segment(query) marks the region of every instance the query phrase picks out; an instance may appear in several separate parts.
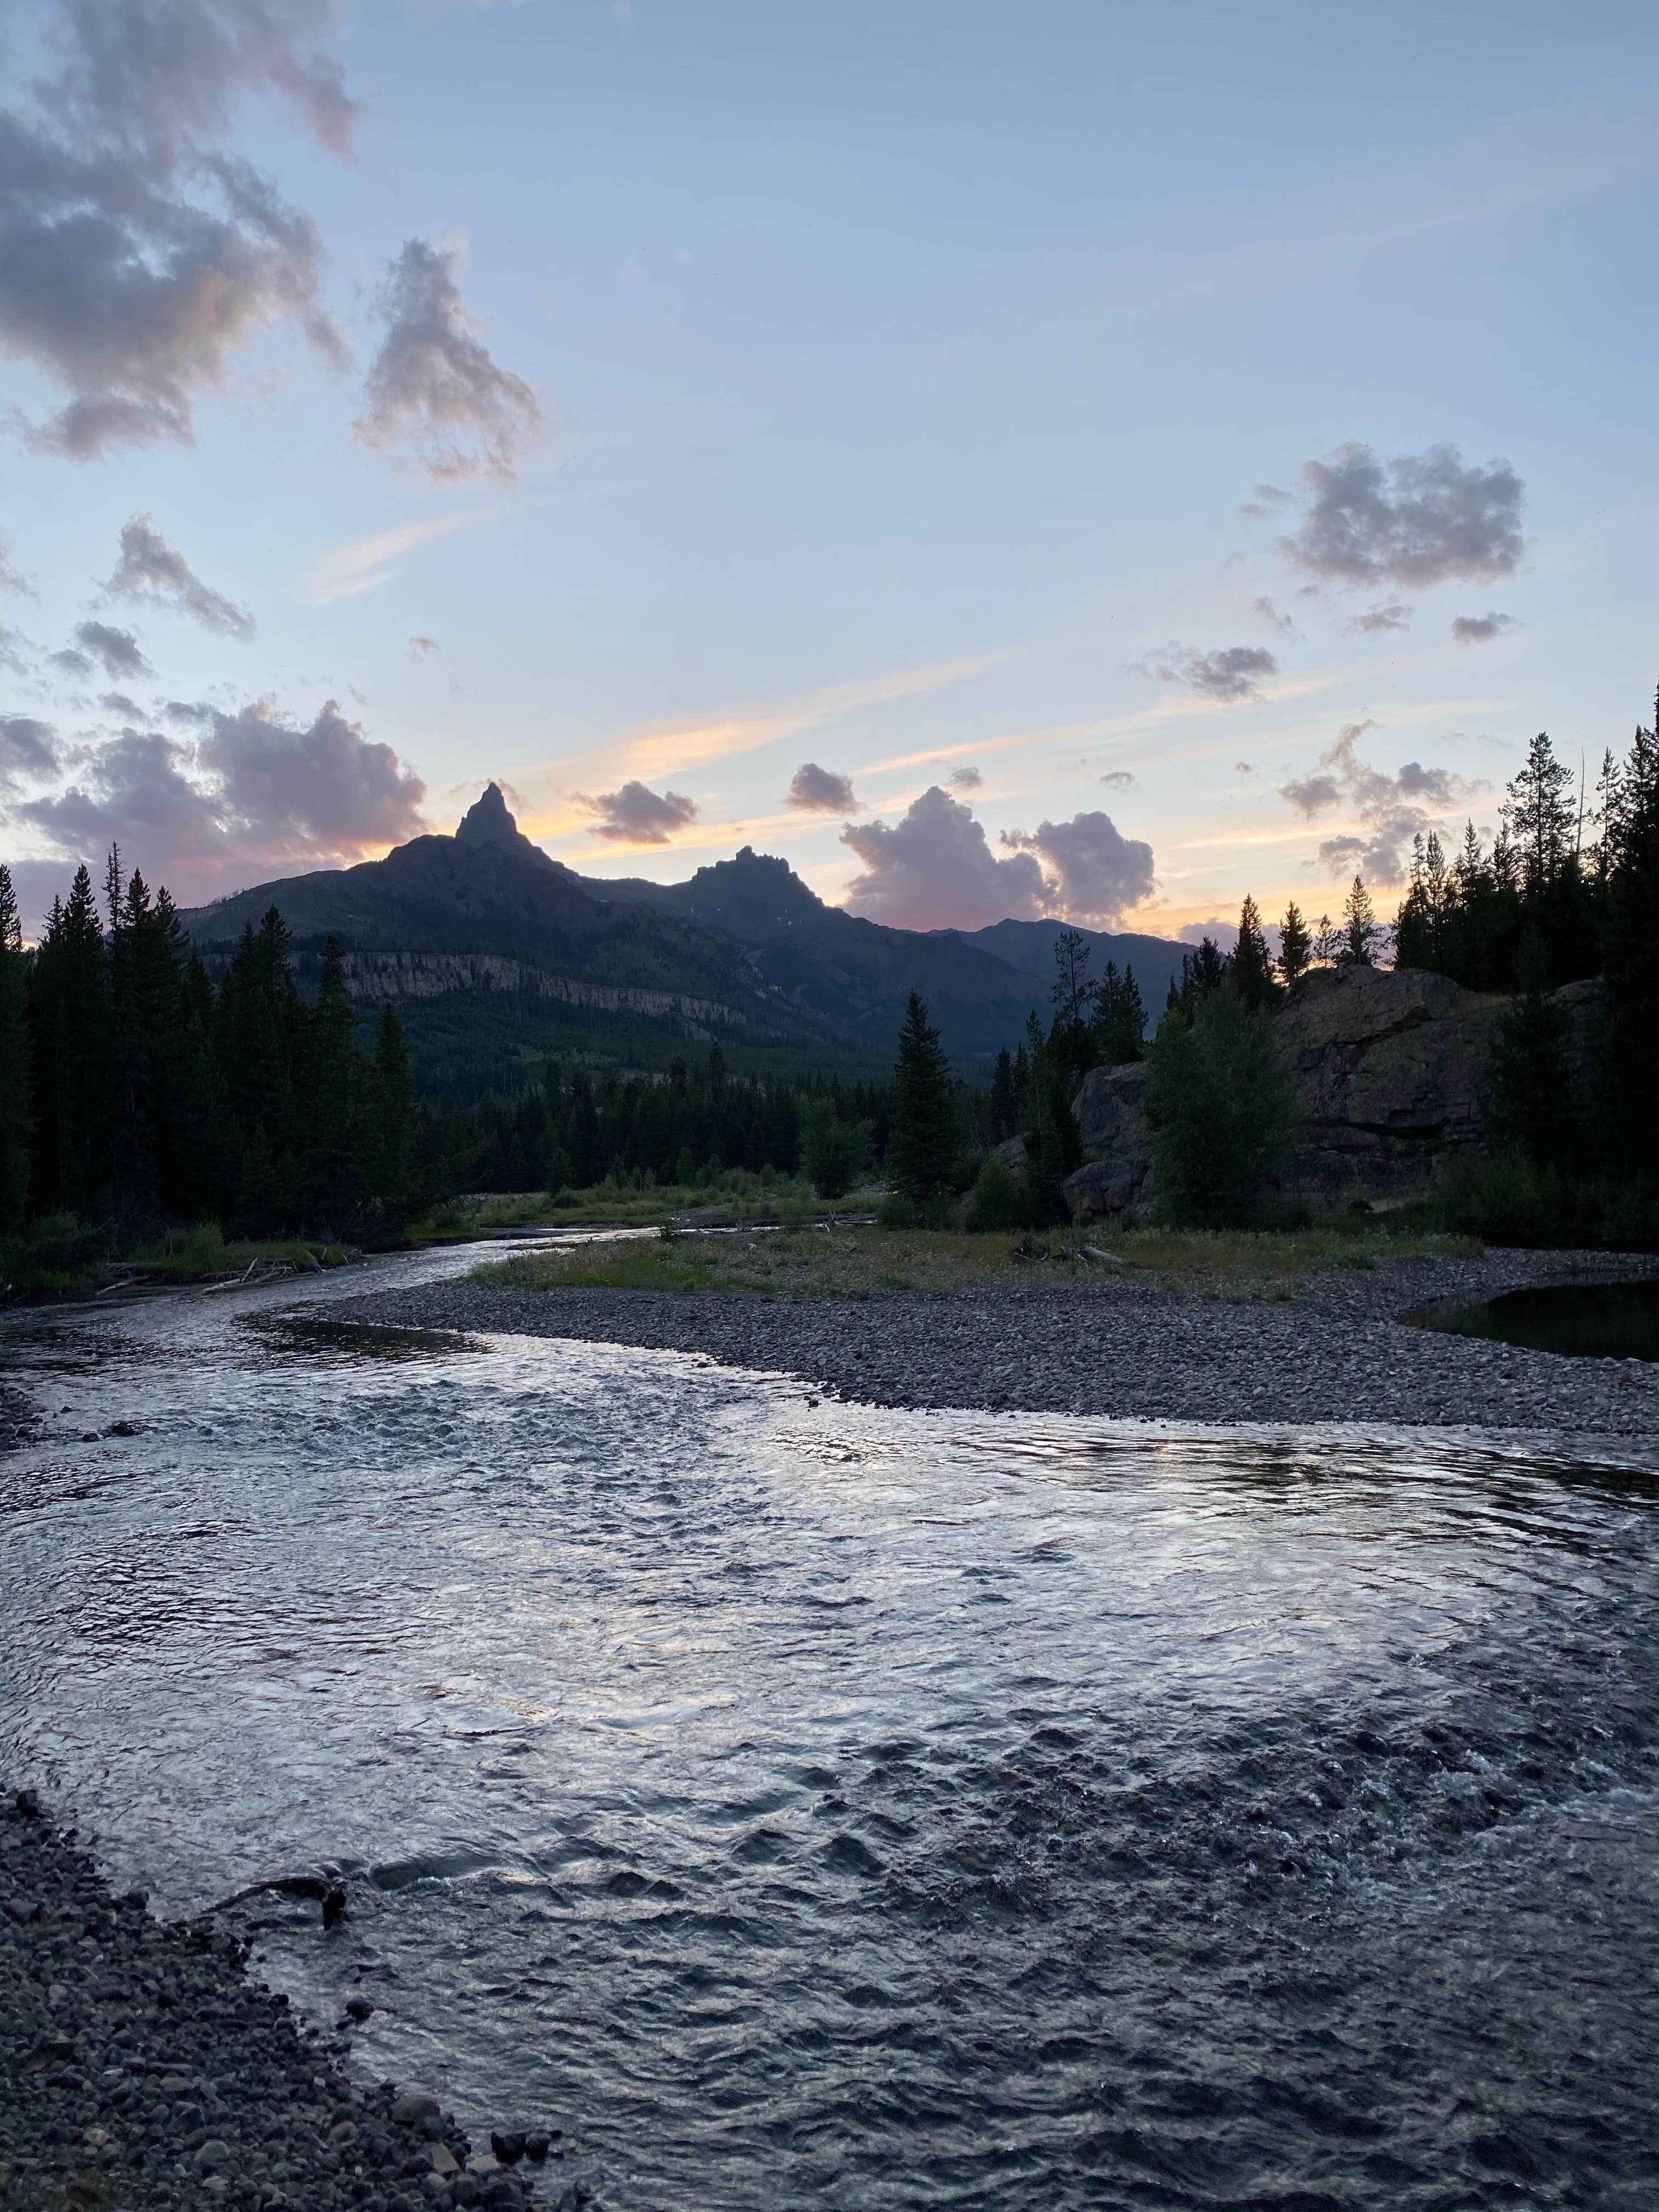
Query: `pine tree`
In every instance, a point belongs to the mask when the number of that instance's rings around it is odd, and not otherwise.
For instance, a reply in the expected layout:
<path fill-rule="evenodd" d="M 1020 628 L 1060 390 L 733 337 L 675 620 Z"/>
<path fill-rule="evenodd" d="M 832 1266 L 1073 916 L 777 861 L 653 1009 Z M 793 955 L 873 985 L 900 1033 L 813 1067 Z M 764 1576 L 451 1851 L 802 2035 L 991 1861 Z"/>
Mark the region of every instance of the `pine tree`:
<path fill-rule="evenodd" d="M 1066 927 L 1057 933 L 1054 946 L 1056 974 L 1050 994 L 1054 1012 L 1049 1042 L 1051 1049 L 1069 1066 L 1080 1074 L 1094 1063 L 1094 1050 L 1089 1017 L 1095 994 L 1086 975 L 1092 949 L 1080 931 Z"/>
<path fill-rule="evenodd" d="M 88 871 L 83 863 L 76 869 L 68 902 L 56 901 L 30 975 L 30 1017 L 36 1085 L 38 1136 L 36 1203 L 43 1208 L 64 1208 L 91 1214 L 107 1192 L 109 1119 L 107 1030 L 104 939 Z"/>
<path fill-rule="evenodd" d="M 32 1062 L 27 1019 L 27 967 L 22 945 L 20 918 L 9 870 L 0 863 L 0 1233 L 21 1227 L 27 1209 L 30 1173 L 29 1139 L 33 1130 Z"/>
<path fill-rule="evenodd" d="M 892 1127 L 888 1147 L 888 1171 L 896 1190 L 920 1207 L 951 1187 L 957 1148 L 957 1122 L 949 1064 L 923 1001 L 914 989 L 909 993 L 895 1070 Z"/>
<path fill-rule="evenodd" d="M 363 1066 L 355 1040 L 356 1018 L 345 989 L 343 950 L 338 939 L 331 935 L 325 943 L 317 1000 L 309 1021 L 308 1143 L 304 1170 L 307 1224 L 341 1231 L 352 1220 L 365 1194 L 362 1133 L 359 1116 Z"/>
<path fill-rule="evenodd" d="M 1002 1143 L 1015 1133 L 1018 1125 L 1019 1106 L 1013 1062 L 1006 1047 L 999 1050 L 992 1080 L 989 1112 L 993 1143 Z"/>
<path fill-rule="evenodd" d="M 368 1089 L 369 1106 L 366 1163 L 368 1193 L 394 1218 L 405 1210 L 411 1197 L 416 1109 L 414 1084 L 406 1039 L 393 1005 L 386 1002 L 380 1010 Z"/>
<path fill-rule="evenodd" d="M 1495 1135 L 1516 1146 L 1538 1166 L 1564 1168 L 1571 1164 L 1574 1149 L 1574 1121 L 1564 1045 L 1568 1025 L 1566 1012 L 1548 996 L 1549 960 L 1540 933 L 1533 927 L 1523 939 L 1519 958 L 1521 992 L 1502 1015 L 1489 1071 L 1490 1101 L 1488 1120 Z"/>
<path fill-rule="evenodd" d="M 1144 1055 L 1146 1014 L 1132 967 L 1127 963 L 1113 1014 L 1105 1036 L 1102 1056 L 1109 1066 L 1120 1066 L 1139 1061 Z"/>
<path fill-rule="evenodd" d="M 1269 1015 L 1250 1011 L 1235 993 L 1220 991 L 1200 1000 L 1190 1022 L 1176 1009 L 1164 1015 L 1148 1053 L 1146 1102 L 1156 1176 L 1156 1205 L 1161 1217 L 1176 1225 L 1217 1228 L 1244 1224 L 1256 1216 L 1262 1189 L 1289 1124 L 1291 1108 L 1285 1079 L 1275 1056 Z"/>
<path fill-rule="evenodd" d="M 1605 1085 L 1607 1128 L 1615 1158 L 1626 1172 L 1656 1181 L 1654 1127 L 1659 1092 L 1659 700 L 1656 700 L 1654 729 L 1638 728 L 1628 759 L 1607 800 L 1601 835 L 1607 854 L 1603 924 L 1608 1018 Z"/>
<path fill-rule="evenodd" d="M 1255 898 L 1247 894 L 1241 909 L 1237 941 L 1229 967 L 1229 979 L 1236 994 L 1253 1011 L 1271 1005 L 1277 995 L 1273 966 Z"/>
<path fill-rule="evenodd" d="M 1312 953 L 1311 939 L 1297 905 L 1293 902 L 1287 906 L 1280 924 L 1280 950 L 1279 967 L 1281 980 L 1287 989 L 1293 988 L 1308 970 Z"/>
<path fill-rule="evenodd" d="M 1337 964 L 1352 968 L 1374 966 L 1379 945 L 1385 933 L 1376 922 L 1370 896 L 1361 875 L 1356 873 L 1344 905 L 1344 921 Z"/>
<path fill-rule="evenodd" d="M 1542 900 L 1556 886 L 1574 850 L 1574 811 L 1570 795 L 1573 781 L 1571 771 L 1556 760 L 1548 734 L 1540 732 L 1530 743 L 1525 766 L 1508 785 L 1504 823 L 1516 854 L 1521 887 L 1528 902 Z"/>

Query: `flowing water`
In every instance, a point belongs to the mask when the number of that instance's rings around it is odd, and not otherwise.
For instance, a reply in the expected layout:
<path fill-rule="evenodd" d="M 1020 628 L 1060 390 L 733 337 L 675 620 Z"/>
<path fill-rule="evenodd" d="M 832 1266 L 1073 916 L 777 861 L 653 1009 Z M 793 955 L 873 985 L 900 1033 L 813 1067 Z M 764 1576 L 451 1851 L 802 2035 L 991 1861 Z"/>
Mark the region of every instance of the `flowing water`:
<path fill-rule="evenodd" d="M 294 1285 L 11 1322 L 0 1349 L 52 1410 L 52 1435 L 0 1461 L 6 1589 L 0 1616 L 0 1770 L 43 1783 L 164 1913 L 198 1911 L 255 1881 L 337 1869 L 349 1917 L 325 1936 L 314 1903 L 259 1901 L 260 1972 L 329 2023 L 360 1993 L 378 2007 L 353 2043 L 364 2071 L 436 2087 L 470 2123 L 561 2124 L 609 2208 L 988 2207 L 1451 2208 L 1659 2204 L 1659 1576 L 1653 1472 L 1553 1459 L 1428 1432 L 1203 1432 L 1054 1417 L 908 1413 L 807 1401 L 799 1387 L 666 1353 L 355 1328 L 329 1318 L 348 1285 Z M 387 1284 L 456 1266 L 453 1254 L 382 1267 Z"/>

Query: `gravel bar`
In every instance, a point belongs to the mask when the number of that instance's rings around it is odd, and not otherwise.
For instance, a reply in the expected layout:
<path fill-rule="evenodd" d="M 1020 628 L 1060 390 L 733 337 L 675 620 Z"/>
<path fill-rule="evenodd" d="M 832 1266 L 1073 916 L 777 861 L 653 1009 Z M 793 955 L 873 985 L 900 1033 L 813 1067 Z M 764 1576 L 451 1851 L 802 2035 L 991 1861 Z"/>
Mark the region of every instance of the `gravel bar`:
<path fill-rule="evenodd" d="M 141 2207 L 241 2208 L 241 2212 L 420 2212 L 455 2204 L 514 2212 L 532 2203 L 574 2212 L 591 2201 L 580 2183 L 562 2186 L 544 2136 L 500 2138 L 507 2163 L 472 2146 L 429 2094 L 353 2084 L 337 2063 L 341 2046 L 304 2027 L 287 2002 L 246 1975 L 246 1942 L 216 1916 L 165 1925 L 149 1915 L 142 1892 L 113 1897 L 87 1855 L 40 1816 L 32 1791 L 0 1806 L 0 2204 L 20 2212 L 137 2212 Z"/>
<path fill-rule="evenodd" d="M 1014 1410 L 1229 1425 L 1366 1421 L 1659 1440 L 1659 1364 L 1543 1353 L 1402 1325 L 1402 1311 L 1433 1303 L 1465 1306 L 1519 1287 L 1654 1278 L 1659 1258 L 1601 1252 L 1492 1251 L 1479 1257 L 1390 1260 L 1315 1274 L 1287 1291 L 1214 1281 L 1188 1288 L 1105 1267 L 1060 1285 L 939 1294 L 891 1292 L 860 1300 L 788 1301 L 750 1295 L 568 1287 L 532 1291 L 459 1281 L 346 1299 L 329 1309 L 337 1318 L 434 1329 L 507 1333 L 701 1353 L 725 1364 L 791 1374 L 809 1389 L 867 1403 L 915 1408 Z"/>

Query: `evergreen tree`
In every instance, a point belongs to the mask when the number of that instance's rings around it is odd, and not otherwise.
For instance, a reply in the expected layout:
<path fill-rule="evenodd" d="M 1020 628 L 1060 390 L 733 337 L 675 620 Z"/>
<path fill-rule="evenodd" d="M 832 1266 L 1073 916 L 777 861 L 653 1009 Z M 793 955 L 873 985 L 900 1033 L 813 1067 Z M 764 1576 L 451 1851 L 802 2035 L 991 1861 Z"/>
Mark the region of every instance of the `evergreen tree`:
<path fill-rule="evenodd" d="M 1255 1010 L 1273 1005 L 1277 989 L 1273 962 L 1261 921 L 1260 913 L 1253 896 L 1247 895 L 1242 905 L 1237 945 L 1229 966 L 1229 977 L 1233 988 L 1246 1006 Z"/>
<path fill-rule="evenodd" d="M 1092 949 L 1080 931 L 1069 927 L 1058 932 L 1054 941 L 1055 979 L 1051 989 L 1054 1018 L 1048 1042 L 1055 1055 L 1080 1075 L 1094 1064 L 1095 1050 L 1089 1017 L 1096 994 L 1086 975 Z"/>
<path fill-rule="evenodd" d="M 380 1010 L 367 1091 L 368 1110 L 365 1153 L 368 1194 L 394 1218 L 406 1210 L 411 1198 L 415 1121 L 415 1091 L 408 1048 L 401 1024 L 392 1005 L 386 1002 Z"/>
<path fill-rule="evenodd" d="M 61 1208 L 92 1214 L 108 1191 L 108 1069 L 105 947 L 89 872 L 83 863 L 76 869 L 67 902 L 56 901 L 30 975 L 30 1013 L 37 1101 L 36 1202 L 45 1210 Z"/>
<path fill-rule="evenodd" d="M 9 870 L 0 863 L 0 1233 L 20 1228 L 27 1211 L 30 1175 L 30 1139 L 33 1127 L 31 1055 L 27 1019 L 27 968 L 21 939 L 20 918 Z"/>
<path fill-rule="evenodd" d="M 337 938 L 331 936 L 325 943 L 316 1004 L 311 1016 L 307 1113 L 308 1143 L 304 1175 L 308 1224 L 342 1230 L 354 1217 L 366 1189 L 359 1110 L 363 1068 L 355 1039 L 356 1017 L 345 989 L 343 950 Z"/>
<path fill-rule="evenodd" d="M 1570 1164 L 1574 1148 L 1573 1117 L 1564 1044 L 1568 1025 L 1566 1012 L 1548 996 L 1548 958 L 1540 934 L 1534 927 L 1524 937 L 1520 954 L 1521 992 L 1502 1015 L 1489 1071 L 1489 1123 L 1495 1135 L 1516 1146 L 1538 1166 L 1564 1168 Z"/>
<path fill-rule="evenodd" d="M 1656 701 L 1654 729 L 1638 728 L 1628 762 L 1607 798 L 1601 837 L 1607 857 L 1603 925 L 1608 1018 L 1605 1082 L 1607 1125 L 1614 1158 L 1626 1172 L 1656 1181 L 1655 1139 L 1656 1101 L 1659 1101 L 1659 702 Z"/>
<path fill-rule="evenodd" d="M 1542 902 L 1558 884 L 1574 852 L 1575 812 L 1570 795 L 1573 781 L 1571 771 L 1556 760 L 1548 734 L 1540 732 L 1530 743 L 1525 765 L 1507 787 L 1505 827 L 1517 857 L 1522 891 L 1529 902 Z"/>
<path fill-rule="evenodd" d="M 1201 998 L 1190 1021 L 1177 1008 L 1164 1014 L 1148 1053 L 1146 1102 L 1156 1175 L 1156 1203 L 1160 1217 L 1176 1225 L 1214 1228 L 1243 1224 L 1255 1218 L 1265 1182 L 1289 1124 L 1291 1108 L 1285 1079 L 1274 1054 L 1271 1018 L 1266 1012 L 1252 1012 L 1233 992 L 1217 992 Z"/>
<path fill-rule="evenodd" d="M 1344 967 L 1370 967 L 1375 964 L 1376 953 L 1386 932 L 1376 923 L 1371 897 L 1361 875 L 1356 873 L 1344 905 L 1344 925 L 1337 962 Z"/>
<path fill-rule="evenodd" d="M 1120 1066 L 1139 1061 L 1144 1055 L 1146 1013 L 1131 965 L 1127 964 L 1103 1035 L 1101 1056 L 1108 1066 Z"/>
<path fill-rule="evenodd" d="M 912 989 L 900 1034 L 893 1088 L 893 1120 L 888 1150 L 888 1171 L 896 1190 L 920 1207 L 951 1187 L 957 1148 L 957 1119 L 948 1061 L 921 998 Z"/>
<path fill-rule="evenodd" d="M 1312 941 L 1297 905 L 1292 901 L 1287 907 L 1280 924 L 1280 951 L 1279 966 L 1280 979 L 1287 989 L 1293 988 L 1308 970 L 1312 955 Z"/>
<path fill-rule="evenodd" d="M 992 1143 L 1002 1143 L 1017 1133 L 1019 1115 L 1019 1101 L 1014 1064 L 1006 1047 L 999 1051 L 993 1075 L 989 1107 Z"/>
<path fill-rule="evenodd" d="M 821 1198 L 832 1201 L 852 1189 L 865 1165 L 865 1144 L 862 1133 L 838 1116 L 833 1099 L 822 1095 L 811 1100 L 802 1118 L 801 1146 L 804 1170 Z"/>

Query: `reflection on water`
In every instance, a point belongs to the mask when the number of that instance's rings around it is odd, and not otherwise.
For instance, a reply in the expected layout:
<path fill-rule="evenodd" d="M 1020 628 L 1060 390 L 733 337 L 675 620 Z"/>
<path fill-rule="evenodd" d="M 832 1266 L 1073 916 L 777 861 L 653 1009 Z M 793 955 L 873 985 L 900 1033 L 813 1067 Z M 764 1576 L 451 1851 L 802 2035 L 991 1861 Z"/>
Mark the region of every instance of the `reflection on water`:
<path fill-rule="evenodd" d="M 1401 1316 L 1410 1325 L 1564 1355 L 1659 1361 L 1659 1279 L 1620 1283 L 1566 1285 L 1519 1290 L 1472 1306 L 1455 1309 L 1437 1306 L 1417 1309 Z"/>
<path fill-rule="evenodd" d="M 5 1462 L 9 1598 L 0 1631 L 0 1758 L 58 1788 L 163 1911 L 195 1911 L 258 1880 L 333 1869 L 345 1877 L 350 1917 L 328 1937 L 303 1899 L 258 1901 L 265 1971 L 327 2019 L 359 1988 L 379 2007 L 356 2042 L 368 2071 L 441 2085 L 465 2114 L 550 2120 L 577 2135 L 612 2207 L 1645 2206 L 1659 2194 L 1648 1964 L 1659 1926 L 1652 1474 L 1556 1466 L 1431 1437 L 1192 1436 L 1109 1423 L 809 1407 L 787 1384 L 610 1347 L 335 1329 L 321 1300 L 299 1328 L 265 1328 L 179 1305 L 100 1320 L 102 1360 L 53 1376 L 76 1432 L 130 1418 L 135 1437 L 40 1445 Z"/>

